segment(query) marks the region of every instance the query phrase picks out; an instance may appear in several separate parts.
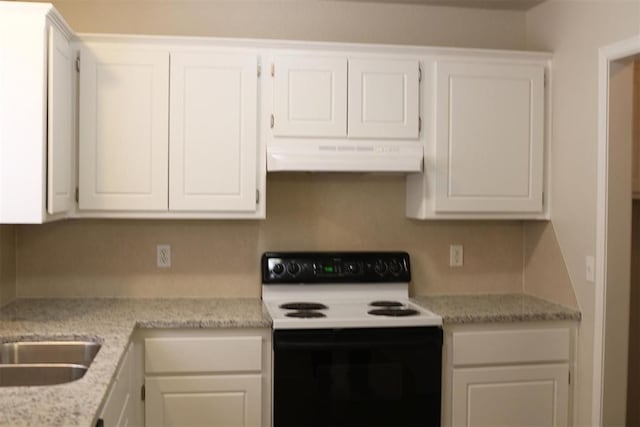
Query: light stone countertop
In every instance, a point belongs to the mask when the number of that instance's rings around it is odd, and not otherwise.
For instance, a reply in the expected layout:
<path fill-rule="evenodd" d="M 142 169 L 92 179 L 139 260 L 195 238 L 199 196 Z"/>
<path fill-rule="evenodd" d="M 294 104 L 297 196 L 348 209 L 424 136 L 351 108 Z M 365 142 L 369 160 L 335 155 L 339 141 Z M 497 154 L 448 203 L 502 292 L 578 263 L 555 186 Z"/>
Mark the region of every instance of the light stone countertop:
<path fill-rule="evenodd" d="M 415 302 L 441 316 L 445 325 L 452 324 L 488 323 L 535 321 L 561 321 L 565 320 L 576 321 L 581 320 L 581 313 L 577 310 L 536 297 L 524 294 L 497 294 L 495 295 L 453 295 L 431 296 L 418 296 L 411 298 Z"/>
<path fill-rule="evenodd" d="M 93 298 L 89 299 L 24 299 L 15 301 L 0 309 L 0 342 L 45 339 L 91 339 L 103 345 L 84 377 L 74 382 L 52 386 L 0 388 L 0 426 L 75 426 L 92 427 L 106 396 L 109 387 L 135 328 L 271 328 L 271 320 L 260 299 L 206 299 L 154 299 Z M 414 301 L 442 316 L 444 324 L 563 320 L 580 320 L 579 311 L 527 295 L 515 294 L 511 295 L 470 295 L 414 297 Z"/>
<path fill-rule="evenodd" d="M 0 342 L 45 339 L 88 339 L 100 342 L 102 346 L 85 375 L 77 381 L 53 386 L 23 387 L 0 387 L 0 426 L 75 426 L 92 427 L 98 415 L 98 411 L 106 398 L 107 391 L 135 328 L 271 328 L 271 320 L 264 309 L 260 299 L 146 299 L 103 298 L 97 299 L 29 299 L 17 300 L 0 309 Z"/>

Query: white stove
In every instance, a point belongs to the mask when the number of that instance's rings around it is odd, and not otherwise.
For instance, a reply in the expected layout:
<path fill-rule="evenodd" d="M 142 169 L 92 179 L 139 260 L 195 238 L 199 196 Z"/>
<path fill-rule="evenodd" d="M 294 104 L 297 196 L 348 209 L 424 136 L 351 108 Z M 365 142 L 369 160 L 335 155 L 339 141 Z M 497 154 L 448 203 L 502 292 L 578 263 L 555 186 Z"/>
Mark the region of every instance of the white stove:
<path fill-rule="evenodd" d="M 262 263 L 263 284 L 262 289 L 262 298 L 273 321 L 273 329 L 325 329 L 348 328 L 377 328 L 431 326 L 442 326 L 441 317 L 409 300 L 408 287 L 410 276 L 409 255 L 403 252 L 317 253 L 268 253 L 263 256 Z"/>

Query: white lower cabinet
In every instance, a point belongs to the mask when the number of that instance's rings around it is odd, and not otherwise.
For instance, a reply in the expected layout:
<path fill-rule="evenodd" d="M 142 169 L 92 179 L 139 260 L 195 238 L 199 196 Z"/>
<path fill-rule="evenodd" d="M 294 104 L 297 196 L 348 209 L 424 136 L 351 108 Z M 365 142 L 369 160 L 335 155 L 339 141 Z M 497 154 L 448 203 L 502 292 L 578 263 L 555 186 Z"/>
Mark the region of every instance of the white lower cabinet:
<path fill-rule="evenodd" d="M 199 426 L 222 427 L 244 427 L 261 425 L 261 387 L 262 379 L 259 373 L 249 375 L 207 375 L 168 377 L 147 377 L 146 382 L 146 426 Z"/>
<path fill-rule="evenodd" d="M 109 390 L 107 399 L 101 410 L 98 423 L 102 420 L 102 424 L 95 424 L 104 427 L 125 427 L 134 425 L 134 412 L 135 408 L 133 388 L 132 384 L 134 364 L 134 356 L 133 345 L 130 344 L 124 357 L 115 380 Z"/>
<path fill-rule="evenodd" d="M 543 426 L 564 427 L 572 425 L 572 387 L 570 374 L 574 366 L 574 352 L 576 336 L 575 325 L 570 323 L 526 324 L 498 326 L 493 325 L 455 326 L 448 328 L 445 338 L 445 355 L 443 380 L 443 425 L 459 427 L 506 427 Z"/>
<path fill-rule="evenodd" d="M 239 427 L 262 427 L 271 425 L 271 358 L 271 335 L 269 330 L 252 330 L 239 329 L 235 330 L 181 331 L 144 331 L 144 348 L 145 425 L 150 427 L 189 426 Z"/>
<path fill-rule="evenodd" d="M 453 375 L 452 418 L 452 425 L 457 426 L 491 427 L 508 426 L 567 426 L 568 414 L 569 365 L 566 363 L 557 365 L 542 365 L 489 367 L 462 369 L 454 369 Z"/>

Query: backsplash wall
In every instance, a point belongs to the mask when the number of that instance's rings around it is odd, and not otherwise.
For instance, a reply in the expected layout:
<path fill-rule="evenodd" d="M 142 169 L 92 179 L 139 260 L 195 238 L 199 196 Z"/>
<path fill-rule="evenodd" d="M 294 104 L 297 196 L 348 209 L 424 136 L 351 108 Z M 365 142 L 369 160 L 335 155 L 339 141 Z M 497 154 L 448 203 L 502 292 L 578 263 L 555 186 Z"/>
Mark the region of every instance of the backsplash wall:
<path fill-rule="evenodd" d="M 69 220 L 43 225 L 18 227 L 17 250 L 17 292 L 19 297 L 62 296 L 167 296 L 254 296 L 260 296 L 259 257 L 264 250 L 404 250 L 410 252 L 414 274 L 411 291 L 415 295 L 442 293 L 484 293 L 523 292 L 523 228 L 521 222 L 418 221 L 406 219 L 404 215 L 404 177 L 396 175 L 346 174 L 269 174 L 267 185 L 267 220 L 222 221 Z M 172 244 L 172 268 L 159 270 L 155 265 L 155 245 L 165 243 Z M 448 265 L 450 243 L 464 244 L 464 267 L 451 269 Z"/>
<path fill-rule="evenodd" d="M 6 225 L 0 225 L 0 307 L 14 299 L 16 295 L 16 265 L 15 242 L 15 230 L 14 226 Z"/>

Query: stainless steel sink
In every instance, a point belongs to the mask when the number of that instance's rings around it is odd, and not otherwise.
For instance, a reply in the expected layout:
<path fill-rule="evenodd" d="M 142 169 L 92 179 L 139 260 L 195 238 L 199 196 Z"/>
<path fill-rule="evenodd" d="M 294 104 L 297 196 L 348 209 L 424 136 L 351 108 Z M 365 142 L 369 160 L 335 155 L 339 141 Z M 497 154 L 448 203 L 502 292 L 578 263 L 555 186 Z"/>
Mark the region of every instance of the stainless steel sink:
<path fill-rule="evenodd" d="M 100 344 L 89 341 L 22 341 L 0 344 L 0 387 L 51 385 L 74 381 L 80 378 L 85 374 L 100 348 Z"/>
<path fill-rule="evenodd" d="M 86 372 L 88 367 L 80 365 L 70 364 L 10 364 L 6 365 L 0 365 L 0 387 L 52 385 L 74 381 L 82 377 Z"/>
<path fill-rule="evenodd" d="M 87 367 L 90 365 L 100 348 L 100 344 L 89 341 L 21 341 L 17 342 L 5 343 L 0 346 L 0 364 L 34 364 L 43 363 L 50 364 L 54 363 L 73 364 L 83 365 Z"/>

